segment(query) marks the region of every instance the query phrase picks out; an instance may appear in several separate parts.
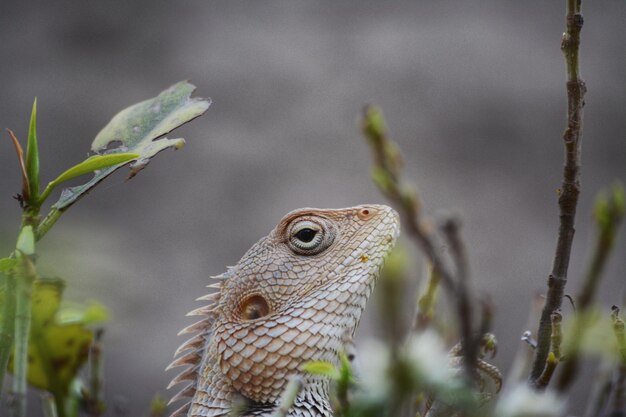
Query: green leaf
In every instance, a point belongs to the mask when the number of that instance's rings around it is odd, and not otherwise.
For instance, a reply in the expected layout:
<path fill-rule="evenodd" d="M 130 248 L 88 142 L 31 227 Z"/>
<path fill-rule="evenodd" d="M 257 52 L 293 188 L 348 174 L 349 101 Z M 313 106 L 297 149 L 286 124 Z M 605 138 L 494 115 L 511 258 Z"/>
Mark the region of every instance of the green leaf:
<path fill-rule="evenodd" d="M 196 88 L 188 82 L 179 82 L 161 93 L 156 97 L 134 105 L 117 114 L 100 132 L 93 141 L 91 149 L 99 155 L 107 155 L 125 153 L 135 153 L 139 155 L 131 165 L 130 179 L 147 165 L 156 154 L 168 148 L 180 149 L 184 144 L 184 139 L 169 139 L 162 136 L 203 114 L 208 108 L 211 100 L 198 98 L 191 98 L 191 94 Z M 82 185 L 64 190 L 59 200 L 53 205 L 53 209 L 60 210 L 65 210 L 92 189 L 105 178 L 115 171 L 128 163 L 127 161 L 104 168 L 96 173 L 93 179 Z"/>
<path fill-rule="evenodd" d="M 33 255 L 35 252 L 35 239 L 32 226 L 29 225 L 22 228 L 18 237 L 16 248 L 18 250 L 22 253 L 29 256 Z"/>
<path fill-rule="evenodd" d="M 76 379 L 78 372 L 86 361 L 89 347 L 93 338 L 93 331 L 86 326 L 93 323 L 90 311 L 94 308 L 105 311 L 104 307 L 95 303 L 85 306 L 74 304 L 68 307 L 62 300 L 64 285 L 62 279 L 37 279 L 33 284 L 32 307 L 32 323 L 30 333 L 28 350 L 29 364 L 27 379 L 32 386 L 46 390 L 59 395 L 65 396 L 69 391 L 71 385 Z M 8 369 L 12 369 L 12 360 Z"/>
<path fill-rule="evenodd" d="M 42 203 L 48 196 L 53 189 L 60 184 L 76 177 L 115 165 L 128 162 L 139 157 L 139 153 L 118 153 L 120 154 L 98 155 L 94 155 L 80 163 L 70 168 L 58 176 L 57 178 L 50 182 L 42 194 L 39 203 Z"/>
<path fill-rule="evenodd" d="M 140 154 L 134 153 L 120 153 L 122 154 L 100 155 L 95 155 L 67 170 L 57 177 L 52 183 L 58 184 L 84 174 L 100 169 L 138 158 Z"/>
<path fill-rule="evenodd" d="M 151 417 L 161 416 L 165 414 L 167 411 L 168 402 L 158 393 L 152 398 L 150 405 L 150 413 Z"/>
<path fill-rule="evenodd" d="M 105 306 L 95 301 L 90 301 L 86 304 L 66 303 L 62 309 L 57 313 L 56 318 L 57 323 L 62 324 L 72 324 L 79 323 L 86 326 L 91 325 L 100 324 L 109 320 L 109 312 Z"/>
<path fill-rule="evenodd" d="M 0 261 L 0 272 L 7 272 L 16 266 L 18 262 L 17 259 L 9 258 L 1 258 Z"/>
<path fill-rule="evenodd" d="M 39 166 L 39 154 L 36 128 L 37 106 L 37 99 L 35 98 L 32 109 L 29 126 L 28 139 L 26 153 L 25 166 L 29 182 L 31 200 L 34 201 L 38 200 L 40 179 Z"/>
<path fill-rule="evenodd" d="M 310 361 L 304 363 L 301 368 L 306 372 L 315 375 L 328 377 L 334 380 L 339 379 L 340 373 L 337 369 L 332 363 L 324 361 Z"/>

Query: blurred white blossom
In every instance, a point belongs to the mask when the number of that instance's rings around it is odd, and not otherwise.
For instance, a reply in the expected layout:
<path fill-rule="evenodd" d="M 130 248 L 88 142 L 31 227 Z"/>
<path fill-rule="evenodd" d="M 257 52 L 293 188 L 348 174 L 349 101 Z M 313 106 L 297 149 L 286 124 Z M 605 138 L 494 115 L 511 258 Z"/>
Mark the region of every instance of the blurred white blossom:
<path fill-rule="evenodd" d="M 389 376 L 390 354 L 388 347 L 377 341 L 370 341 L 365 343 L 360 353 L 360 357 L 359 362 L 360 366 L 359 373 L 359 380 L 366 395 L 371 396 L 375 399 L 385 398 L 387 396 L 390 386 L 388 382 Z"/>
<path fill-rule="evenodd" d="M 448 352 L 442 339 L 433 331 L 427 331 L 413 335 L 408 339 L 404 349 L 404 353 L 413 369 L 413 373 L 423 379 L 426 384 L 436 384 L 449 383 L 456 373 L 450 368 Z"/>
<path fill-rule="evenodd" d="M 563 415 L 565 407 L 565 402 L 555 394 L 551 392 L 538 392 L 530 388 L 524 384 L 519 384 L 503 393 L 496 406 L 495 413 L 496 417 L 555 417 Z"/>
<path fill-rule="evenodd" d="M 435 332 L 428 331 L 410 337 L 398 352 L 407 365 L 414 380 L 420 385 L 431 385 L 448 384 L 452 381 L 455 374 L 449 365 L 448 353 L 442 340 Z M 361 384 L 368 396 L 375 398 L 384 398 L 391 387 L 389 383 L 390 374 L 391 354 L 389 348 L 379 342 L 370 341 L 364 344 L 360 353 L 360 378 Z"/>

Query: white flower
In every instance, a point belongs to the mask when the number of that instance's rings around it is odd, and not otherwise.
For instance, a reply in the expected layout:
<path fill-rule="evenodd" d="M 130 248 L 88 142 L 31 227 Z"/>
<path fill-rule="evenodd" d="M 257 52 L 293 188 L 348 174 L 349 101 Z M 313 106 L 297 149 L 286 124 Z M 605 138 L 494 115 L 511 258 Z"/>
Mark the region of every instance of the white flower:
<path fill-rule="evenodd" d="M 388 381 L 389 377 L 390 355 L 389 349 L 380 342 L 372 341 L 365 343 L 360 353 L 358 378 L 366 394 L 377 399 L 385 398 L 388 394 L 390 386 Z"/>
<path fill-rule="evenodd" d="M 413 369 L 414 373 L 420 377 L 428 384 L 436 384 L 447 383 L 453 378 L 455 373 L 450 366 L 448 352 L 441 338 L 433 331 L 428 330 L 427 331 L 414 335 L 408 339 L 404 351 L 407 358 Z"/>
<path fill-rule="evenodd" d="M 565 402 L 555 394 L 549 391 L 541 393 L 533 390 L 524 384 L 519 384 L 504 392 L 496 406 L 495 415 L 498 417 L 556 417 L 562 415 L 565 409 Z"/>

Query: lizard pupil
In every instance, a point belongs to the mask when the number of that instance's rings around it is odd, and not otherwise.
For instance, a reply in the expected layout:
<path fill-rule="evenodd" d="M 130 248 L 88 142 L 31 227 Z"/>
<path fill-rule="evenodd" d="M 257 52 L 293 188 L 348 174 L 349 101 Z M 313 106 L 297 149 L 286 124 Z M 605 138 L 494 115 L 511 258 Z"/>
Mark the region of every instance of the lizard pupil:
<path fill-rule="evenodd" d="M 317 233 L 318 232 L 314 230 L 309 228 L 304 228 L 297 232 L 295 236 L 297 239 L 305 243 L 308 243 L 312 241 Z"/>

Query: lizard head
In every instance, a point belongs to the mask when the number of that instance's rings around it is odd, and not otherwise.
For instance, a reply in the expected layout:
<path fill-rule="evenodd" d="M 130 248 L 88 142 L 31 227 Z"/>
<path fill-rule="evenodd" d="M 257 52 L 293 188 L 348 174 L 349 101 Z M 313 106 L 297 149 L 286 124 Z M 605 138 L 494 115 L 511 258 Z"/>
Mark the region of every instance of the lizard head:
<path fill-rule="evenodd" d="M 312 360 L 322 360 L 336 362 L 346 340 L 350 340 L 374 285 L 385 256 L 393 246 L 399 230 L 398 215 L 390 208 L 379 204 L 336 210 L 302 209 L 288 213 L 268 236 L 256 243 L 229 273 L 230 277 L 223 281 L 214 330 L 219 366 L 240 393 L 254 401 L 274 401 L 283 389 L 287 375 L 297 372 L 302 363 Z"/>
<path fill-rule="evenodd" d="M 392 208 L 381 205 L 366 205 L 344 209 L 299 209 L 286 214 L 271 232 L 251 247 L 236 265 L 220 276 L 219 284 L 210 285 L 220 291 L 200 299 L 215 301 L 211 307 L 196 310 L 190 314 L 209 316 L 202 324 L 190 326 L 189 331 L 204 331 L 181 348 L 197 348 L 203 357 L 202 364 L 198 371 L 198 379 L 209 377 L 231 387 L 233 392 L 258 403 L 274 403 L 285 387 L 289 375 L 299 373 L 302 364 L 313 359 L 337 363 L 344 344 L 352 338 L 368 298 L 374 286 L 385 257 L 392 248 L 399 233 L 399 217 Z M 185 364 L 182 357 L 176 364 Z"/>

